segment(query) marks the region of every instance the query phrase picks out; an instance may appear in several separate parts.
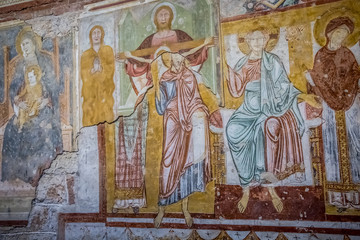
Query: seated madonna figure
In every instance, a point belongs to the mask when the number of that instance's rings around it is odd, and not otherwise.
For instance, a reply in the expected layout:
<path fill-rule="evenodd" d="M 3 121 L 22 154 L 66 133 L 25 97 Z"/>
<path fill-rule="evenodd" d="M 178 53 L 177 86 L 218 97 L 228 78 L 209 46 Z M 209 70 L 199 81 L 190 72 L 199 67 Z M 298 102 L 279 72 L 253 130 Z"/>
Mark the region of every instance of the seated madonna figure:
<path fill-rule="evenodd" d="M 1 181 L 15 181 L 20 180 L 26 183 L 30 183 L 33 187 L 37 186 L 40 177 L 44 169 L 48 168 L 57 155 L 63 151 L 61 132 L 59 97 L 60 86 L 55 77 L 55 73 L 51 57 L 41 50 L 41 43 L 36 34 L 25 28 L 17 35 L 17 49 L 19 57 L 15 65 L 15 69 L 9 89 L 9 96 L 14 113 L 7 123 L 5 130 L 2 151 L 2 170 Z M 27 78 L 34 78 L 34 74 L 38 76 L 35 84 L 37 89 L 29 90 L 27 83 Z M 24 112 L 29 112 L 31 116 L 27 118 L 23 119 Z M 30 97 L 36 99 L 36 101 L 29 101 Z M 28 69 L 32 74 L 29 75 Z"/>
<path fill-rule="evenodd" d="M 244 93 L 244 100 L 241 106 L 231 115 L 226 128 L 226 133 L 230 151 L 240 179 L 240 183 L 243 188 L 243 195 L 238 204 L 239 211 L 244 212 L 247 206 L 251 186 L 263 183 L 273 183 L 283 179 L 295 173 L 304 172 L 304 164 L 302 152 L 301 136 L 304 131 L 304 122 L 298 107 L 298 98 L 309 101 L 312 106 L 318 105 L 312 96 L 304 94 L 294 87 L 288 78 L 285 68 L 277 55 L 264 51 L 270 36 L 265 30 L 257 30 L 248 34 L 245 39 L 250 49 L 250 53 L 239 60 L 233 69 L 229 67 L 227 83 L 230 92 L 233 97 L 241 97 Z M 268 187 L 275 209 L 280 213 L 283 208 L 283 204 L 273 187 Z"/>

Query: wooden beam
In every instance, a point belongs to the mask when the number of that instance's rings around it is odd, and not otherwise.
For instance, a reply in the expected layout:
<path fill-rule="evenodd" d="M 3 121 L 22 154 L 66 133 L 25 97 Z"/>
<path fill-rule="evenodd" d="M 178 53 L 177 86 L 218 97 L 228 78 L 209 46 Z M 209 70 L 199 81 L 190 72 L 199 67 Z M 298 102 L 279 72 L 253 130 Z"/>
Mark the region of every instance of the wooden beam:
<path fill-rule="evenodd" d="M 169 48 L 172 52 L 178 52 L 179 50 L 188 49 L 192 49 L 199 46 L 204 43 L 205 39 L 197 39 L 199 40 L 195 40 L 184 42 L 166 44 L 162 44 L 164 45 L 149 48 L 131 51 L 132 56 L 141 57 L 148 56 L 153 54 L 157 51 L 156 50 L 163 46 L 165 46 Z M 122 52 L 117 54 L 117 59 L 126 59 L 124 52 Z M 213 44 L 213 40 L 210 44 L 210 45 Z"/>

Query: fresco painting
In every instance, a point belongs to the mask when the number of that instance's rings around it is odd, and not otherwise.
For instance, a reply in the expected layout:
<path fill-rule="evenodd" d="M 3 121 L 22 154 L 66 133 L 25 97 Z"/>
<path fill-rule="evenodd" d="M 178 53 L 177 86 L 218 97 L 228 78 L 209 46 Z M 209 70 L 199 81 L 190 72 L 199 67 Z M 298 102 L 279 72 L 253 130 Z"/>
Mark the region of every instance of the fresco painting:
<path fill-rule="evenodd" d="M 106 27 L 116 38 L 105 44 L 114 49 L 115 61 L 114 119 L 118 118 L 114 124 L 106 124 L 105 130 L 107 207 L 108 214 L 132 214 L 155 213 L 154 226 L 160 227 L 164 216 L 169 213 L 182 213 L 188 227 L 193 225 L 192 213 L 239 218 L 245 218 L 255 212 L 256 201 L 269 202 L 265 215 L 269 217 L 275 213 L 282 218 L 297 218 L 290 214 L 290 198 L 284 198 L 284 192 L 295 191 L 315 199 L 323 195 L 317 203 L 322 214 L 328 213 L 334 205 L 343 214 L 358 214 L 345 208 L 356 209 L 357 166 L 357 110 L 351 110 L 342 120 L 349 128 L 346 133 L 354 148 L 348 151 L 347 170 L 352 182 L 348 184 L 338 178 L 336 185 L 331 178 L 337 176 L 326 156 L 327 142 L 341 144 L 336 136 L 338 116 L 330 139 L 323 130 L 328 132 L 325 107 L 326 101 L 313 79 L 330 64 L 321 64 L 316 54 L 320 20 L 324 29 L 332 19 L 328 16 L 325 24 L 326 7 L 320 6 L 305 18 L 300 18 L 307 8 L 297 8 L 292 10 L 293 20 L 285 20 L 286 14 L 282 12 L 237 20 L 233 17 L 221 23 L 220 44 L 215 32 L 219 23 L 213 23 L 213 29 L 198 36 L 186 22 L 197 22 L 192 11 L 176 1 L 168 2 L 163 1 L 127 9 L 122 9 L 109 14 L 116 20 Z M 336 43 L 340 46 L 350 34 L 354 44 L 358 41 L 356 21 L 339 15 L 339 23 L 324 35 L 328 42 L 336 38 L 343 38 Z M 341 69 L 341 74 L 348 74 L 353 92 L 347 107 L 357 106 L 358 66 L 355 58 L 346 57 L 352 61 Z M 226 212 L 230 209 L 220 204 L 226 194 L 230 194 L 233 200 L 230 205 L 236 207 L 236 211 Z M 93 24 L 84 18 L 84 30 L 102 22 L 103 16 L 92 17 Z M 339 165 L 337 174 L 343 176 L 341 165 L 346 162 L 331 158 Z M 338 191 L 338 186 L 352 186 L 352 191 Z M 212 13 L 219 5 L 210 2 L 208 13 Z M 213 59 L 216 55 L 220 56 L 222 68 L 218 72 L 218 63 Z M 137 23 L 142 23 L 148 28 L 135 32 Z M 125 39 L 132 28 L 131 42 Z M 332 13 L 337 11 L 339 3 L 334 3 Z M 342 49 L 352 56 L 347 44 Z M 303 211 L 306 207 L 302 204 L 297 212 Z M 331 32 L 339 28 L 332 39 Z M 198 201 L 195 209 L 191 201 Z M 335 67 L 325 71 L 336 72 Z M 339 206 L 339 199 L 345 199 Z M 90 65 L 95 69 L 95 61 Z M 333 151 L 342 148 L 329 148 Z"/>
<path fill-rule="evenodd" d="M 165 212 L 172 212 L 181 205 L 180 211 L 185 212 L 188 225 L 192 226 L 192 219 L 188 209 L 194 208 L 196 201 L 192 200 L 188 201 L 188 195 L 196 198 L 206 199 L 206 187 L 206 183 L 211 180 L 210 143 L 213 138 L 209 132 L 209 124 L 215 129 L 222 129 L 222 122 L 219 110 L 219 98 L 211 91 L 217 87 L 216 80 L 207 76 L 216 76 L 216 65 L 210 68 L 204 64 L 208 61 L 215 62 L 212 48 L 218 39 L 213 36 L 214 29 L 202 35 L 196 34 L 201 37 L 195 40 L 186 31 L 193 31 L 190 24 L 184 24 L 181 20 L 188 16 L 195 16 L 195 12 L 189 14 L 183 5 L 175 3 L 163 2 L 151 5 L 154 7 L 143 17 L 155 26 L 154 32 L 144 39 L 138 38 L 140 47 L 116 54 L 116 58 L 120 71 L 115 76 L 120 76 L 120 89 L 127 85 L 131 87 L 125 108 L 133 108 L 130 117 L 127 111 L 122 110 L 115 126 L 107 125 L 106 130 L 109 137 L 107 143 L 107 152 L 116 152 L 115 157 L 107 158 L 107 173 L 113 176 L 108 192 L 109 203 L 107 211 L 116 212 L 157 212 L 158 216 L 155 221 L 158 227 Z M 187 185 L 189 176 L 193 179 L 193 186 L 189 189 L 182 189 Z M 175 18 L 180 22 L 183 30 L 174 28 Z M 211 205 L 203 201 L 206 211 L 213 211 Z M 185 91 L 182 100 L 176 98 L 178 92 Z M 119 35 L 125 27 L 125 21 L 132 22 L 126 19 L 120 26 Z M 178 73 L 170 77 L 170 69 L 177 69 Z M 202 7 L 205 1 L 200 1 L 195 4 L 198 8 Z M 120 101 L 116 109 L 125 109 Z M 212 7 L 206 3 L 208 10 L 203 12 L 210 12 Z M 155 171 L 149 170 L 149 166 L 154 165 Z M 185 70 L 189 76 L 185 78 L 183 76 Z M 198 149 L 195 144 L 201 144 L 202 148 Z M 125 69 L 127 76 L 121 75 Z M 172 102 L 173 109 L 167 105 Z M 207 19 L 211 19 L 211 15 L 207 15 Z M 192 192 L 200 192 L 193 196 Z M 178 149 L 178 143 L 183 146 Z M 169 83 L 171 88 L 165 87 Z M 128 82 L 121 85 L 124 80 Z M 119 41 L 123 38 L 120 34 Z M 173 151 L 178 152 L 174 156 Z M 174 141 L 174 137 L 179 140 Z M 159 149 L 155 151 L 149 149 Z M 149 175 L 149 171 L 154 174 Z"/>
<path fill-rule="evenodd" d="M 277 181 L 283 182 L 279 186 L 293 186 L 284 178 L 292 178 L 291 173 L 303 185 L 324 186 L 326 213 L 348 215 L 357 214 L 358 196 L 357 174 L 358 150 L 358 102 L 359 66 L 354 53 L 348 47 L 352 47 L 357 53 L 359 39 L 357 26 L 358 16 L 348 9 L 334 6 L 334 8 L 321 10 L 300 20 L 301 10 L 295 10 L 294 16 L 300 16 L 285 22 L 282 14 L 273 14 L 272 20 L 265 16 L 259 17 L 255 20 L 231 21 L 223 24 L 224 35 L 224 72 L 225 104 L 237 111 L 228 113 L 229 119 L 227 123 L 227 141 L 231 154 L 226 155 L 234 161 L 233 170 L 237 170 L 244 193 L 238 203 L 239 212 L 244 212 L 249 198 L 249 187 L 258 184 L 270 186 L 269 191 L 274 206 L 278 212 L 287 211 L 276 194 Z M 288 47 L 288 53 L 280 52 L 275 43 L 282 40 Z M 286 101 L 292 102 L 278 117 L 274 111 L 280 109 Z M 253 57 L 256 48 L 266 50 L 258 57 Z M 249 31 L 240 28 L 241 22 L 247 29 L 251 22 L 254 29 Z M 259 129 L 246 127 L 251 123 L 260 125 Z M 256 78 L 260 80 L 258 88 L 250 88 L 256 82 Z M 233 57 L 238 55 L 243 56 L 237 63 Z M 261 63 L 255 63 L 256 58 L 263 59 Z M 261 106 L 258 113 L 253 106 Z M 330 101 L 337 106 L 329 107 Z M 271 107 L 271 96 L 275 101 Z M 272 93 L 268 92 L 271 88 L 275 89 Z M 238 101 L 233 97 L 242 97 Z M 264 114 L 263 120 L 258 116 Z M 270 85 L 271 79 L 276 81 Z M 280 63 L 277 70 L 276 62 Z M 288 80 L 282 82 L 283 77 Z M 273 55 L 275 51 L 279 56 Z M 255 121 L 249 116 L 254 116 Z M 310 170 L 310 174 L 305 173 Z"/>
<path fill-rule="evenodd" d="M 288 10 L 302 6 L 307 5 L 310 3 L 316 3 L 316 0 L 220 0 L 220 13 L 223 18 L 235 17 L 243 15 L 252 14 L 260 14 L 272 11 L 279 11 Z"/>
<path fill-rule="evenodd" d="M 239 175 L 241 185 L 244 189 L 244 194 L 238 205 L 240 213 L 245 210 L 249 196 L 249 185 L 255 185 L 264 182 L 274 183 L 291 175 L 305 172 L 301 139 L 304 129 L 304 122 L 297 104 L 297 99 L 302 97 L 301 92 L 292 85 L 283 66 L 279 57 L 264 50 L 266 45 L 270 38 L 270 34 L 265 31 L 256 30 L 247 34 L 245 39 L 250 49 L 249 54 L 239 60 L 233 70 L 230 66 L 227 82 L 232 97 L 239 97 L 245 93 L 244 102 L 231 116 L 227 124 L 226 134 L 231 155 Z M 268 189 L 277 212 L 282 212 L 283 207 L 280 199 L 273 188 Z M 301 173 L 297 177 L 301 182 Z"/>
<path fill-rule="evenodd" d="M 307 1 L 291 0 L 275 0 L 270 1 L 266 0 L 261 1 L 247 0 L 246 0 L 243 5 L 244 8 L 246 8 L 247 12 L 261 11 L 275 9 L 287 7 L 292 6 L 300 3 L 302 3 Z"/>
<path fill-rule="evenodd" d="M 151 227 L 160 228 L 169 223 L 163 219 L 176 216 L 189 228 L 200 226 L 197 221 L 230 219 L 236 221 L 253 219 L 300 221 L 327 221 L 335 216 L 356 217 L 360 215 L 359 191 L 360 187 L 360 98 L 359 91 L 360 69 L 360 4 L 349 0 L 333 1 L 316 5 L 305 4 L 313 0 L 238 1 L 239 6 L 247 9 L 242 15 L 224 17 L 221 8 L 225 1 L 233 7 L 235 1 L 195 0 L 175 0 L 171 1 L 154 1 L 111 9 L 105 7 L 99 12 L 89 12 L 80 16 L 78 33 L 52 39 L 41 38 L 25 22 L 0 28 L 0 34 L 12 36 L 4 40 L 0 71 L 6 76 L 1 84 L 0 109 L 1 185 L 29 199 L 33 198 L 40 177 L 59 153 L 76 150 L 73 144 L 78 129 L 97 125 L 98 133 L 97 137 L 100 162 L 100 206 L 105 208 L 103 218 L 149 218 Z M 245 239 L 259 239 L 252 231 Z M 224 231 L 218 236 L 230 237 Z"/>
<path fill-rule="evenodd" d="M 81 68 L 82 90 L 83 101 L 82 106 L 83 113 L 82 124 L 84 126 L 90 126 L 105 121 L 112 122 L 114 119 L 114 115 L 113 110 L 114 100 L 112 95 L 115 89 L 114 79 L 115 63 L 113 49 L 109 46 L 104 44 L 104 40 L 105 32 L 102 26 L 96 25 L 89 31 L 89 39 L 92 46 L 81 55 Z"/>
<path fill-rule="evenodd" d="M 313 68 L 306 73 L 309 91 L 314 93 L 320 97 L 322 101 L 322 111 L 317 113 L 325 122 L 319 127 L 322 135 L 323 155 L 325 164 L 329 206 L 330 210 L 335 207 L 339 209 L 340 213 L 344 209 L 359 209 L 359 202 L 358 198 L 359 194 L 357 184 L 359 184 L 359 150 L 358 146 L 359 142 L 359 78 L 360 74 L 358 61 L 350 48 L 355 45 L 359 36 L 359 18 L 356 14 L 349 10 L 344 15 L 344 9 L 334 9 L 324 13 L 314 26 L 314 36 L 316 40 L 321 47 L 315 54 Z"/>
<path fill-rule="evenodd" d="M 125 52 L 126 62 L 126 71 L 131 77 L 132 85 L 138 96 L 135 106 L 143 97 L 149 87 L 154 86 L 156 97 L 156 109 L 159 115 L 164 115 L 163 153 L 160 170 L 160 186 L 158 215 L 155 219 L 155 226 L 159 227 L 165 212 L 165 206 L 181 201 L 187 224 L 192 226 L 192 220 L 188 208 L 188 196 L 193 192 L 201 192 L 205 191 L 206 182 L 211 178 L 207 130 L 196 132 L 206 139 L 200 139 L 203 143 L 204 149 L 195 150 L 196 135 L 191 134 L 193 126 L 192 119 L 201 107 L 207 110 L 197 113 L 200 122 L 196 123 L 201 128 L 206 128 L 207 124 L 205 119 L 208 111 L 201 103 L 200 94 L 197 90 L 196 78 L 192 76 L 186 77 L 181 75 L 192 75 L 189 69 L 183 69 L 185 64 L 185 55 L 187 58 L 188 64 L 199 68 L 207 58 L 207 49 L 211 42 L 211 38 L 206 39 L 204 43 L 186 52 L 186 45 L 194 44 L 192 38 L 185 32 L 181 30 L 172 30 L 172 22 L 174 18 L 175 6 L 169 3 L 163 3 L 155 7 L 152 13 L 152 19 L 158 31 L 146 38 L 137 50 L 152 48 L 154 52 L 148 57 L 134 56 L 129 52 Z M 183 54 L 172 54 L 163 62 L 164 56 L 169 56 L 163 51 L 178 51 Z M 175 100 L 175 96 L 180 97 L 183 91 L 191 91 L 181 99 Z M 162 52 L 160 61 L 153 61 L 154 57 Z M 143 106 L 147 107 L 147 101 L 142 101 Z M 165 81 L 169 83 L 171 87 L 166 86 Z M 165 71 L 170 68 L 175 71 Z M 127 124 L 125 117 L 123 125 Z M 180 86 L 177 82 L 183 82 Z M 137 86 L 143 86 L 140 90 Z M 185 43 L 180 45 L 175 43 Z M 194 179 L 189 181 L 189 177 Z M 183 73 L 187 70 L 188 74 Z M 143 81 L 142 85 L 139 81 Z M 187 152 L 194 151 L 194 153 Z"/>
<path fill-rule="evenodd" d="M 3 52 L 5 79 L 2 91 L 4 95 L 1 107 L 1 165 L 1 185 L 7 188 L 15 189 L 12 194 L 16 197 L 16 189 L 19 188 L 19 197 L 27 196 L 22 204 L 28 206 L 28 197 L 34 197 L 34 190 L 37 185 L 43 171 L 48 168 L 57 155 L 63 152 L 72 150 L 72 130 L 69 105 L 70 94 L 71 60 L 64 64 L 64 56 L 59 55 L 59 50 L 68 46 L 60 44 L 72 39 L 70 38 L 61 42 L 57 39 L 44 41 L 27 25 L 21 25 L 2 30 L 6 32 L 16 33 L 15 37 L 3 43 Z M 17 208 L 10 204 L 8 208 L 11 212 Z"/>

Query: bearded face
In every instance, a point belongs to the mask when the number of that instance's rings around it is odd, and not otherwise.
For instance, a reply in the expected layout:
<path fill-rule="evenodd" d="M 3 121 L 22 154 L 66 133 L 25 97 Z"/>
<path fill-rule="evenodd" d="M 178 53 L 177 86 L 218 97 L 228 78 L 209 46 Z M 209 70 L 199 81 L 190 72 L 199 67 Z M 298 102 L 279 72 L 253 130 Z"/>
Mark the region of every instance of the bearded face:
<path fill-rule="evenodd" d="M 260 31 L 255 31 L 247 36 L 246 40 L 251 50 L 257 52 L 262 51 L 264 50 L 268 40 L 268 36 L 264 35 L 265 34 Z"/>
<path fill-rule="evenodd" d="M 172 13 L 169 9 L 165 8 L 163 8 L 159 10 L 156 15 L 155 24 L 156 25 L 158 30 L 166 30 L 171 29 L 171 22 L 173 17 Z"/>

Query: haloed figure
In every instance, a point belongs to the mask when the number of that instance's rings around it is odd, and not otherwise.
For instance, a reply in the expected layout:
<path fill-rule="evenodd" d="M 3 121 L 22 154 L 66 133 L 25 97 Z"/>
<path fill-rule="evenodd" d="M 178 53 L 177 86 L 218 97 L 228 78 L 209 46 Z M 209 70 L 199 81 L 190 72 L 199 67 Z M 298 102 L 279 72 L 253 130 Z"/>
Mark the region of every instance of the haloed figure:
<path fill-rule="evenodd" d="M 354 23 L 349 17 L 338 17 L 330 21 L 327 25 L 325 31 L 327 41 L 325 46 L 320 49 L 315 56 L 313 69 L 307 75 L 310 91 L 321 97 L 323 101 L 322 117 L 325 121 L 322 125 L 322 134 L 325 164 L 327 181 L 336 182 L 345 181 L 345 174 L 341 174 L 341 163 L 346 162 L 350 162 L 351 166 L 351 178 L 354 183 L 360 183 L 360 128 L 359 124 L 360 112 L 359 86 L 360 74 L 359 65 L 356 60 L 354 55 L 344 44 L 345 40 L 354 30 Z M 358 199 L 354 201 L 345 196 L 345 192 L 334 191 L 330 193 L 330 203 L 344 207 L 353 204 L 360 206 Z M 338 126 L 344 126 L 346 133 L 345 140 L 338 136 Z M 341 149 L 346 149 L 347 157 L 340 153 Z"/>
<path fill-rule="evenodd" d="M 119 152 L 125 152 L 125 141 L 135 141 L 141 143 L 142 147 L 134 150 L 130 155 L 131 159 L 126 156 L 117 159 L 118 166 L 122 166 L 122 170 L 116 171 L 117 178 L 123 180 L 117 182 L 118 188 L 125 188 L 128 184 L 136 179 L 144 178 L 141 168 L 145 163 L 146 130 L 149 116 L 149 108 L 146 94 L 148 89 L 154 85 L 158 87 L 159 80 L 154 84 L 153 73 L 154 68 L 151 64 L 155 55 L 155 51 L 152 55 L 142 57 L 134 56 L 129 52 L 125 52 L 126 59 L 125 64 L 126 71 L 130 78 L 131 84 L 136 95 L 135 111 L 130 117 L 124 118 L 120 117 L 119 130 Z M 184 116 L 188 117 L 195 116 L 193 112 L 187 112 L 187 106 L 184 106 L 180 109 L 174 109 L 174 105 L 178 100 L 181 105 L 179 98 L 185 99 L 184 92 L 166 100 L 162 98 L 157 103 L 157 109 L 159 114 L 164 116 L 164 142 L 170 141 L 170 137 L 171 129 L 182 131 L 176 134 L 172 133 L 179 142 L 166 143 L 163 150 L 167 152 L 163 157 L 160 184 L 160 199 L 170 198 L 167 200 L 159 200 L 159 213 L 155 220 L 155 226 L 159 228 L 165 211 L 165 206 L 183 200 L 183 211 L 188 225 L 191 226 L 192 222 L 191 216 L 187 210 L 187 195 L 191 193 L 187 189 L 183 190 L 184 185 L 179 189 L 177 184 L 184 183 L 179 179 L 186 178 L 183 174 L 191 175 L 190 171 L 194 170 L 192 162 L 185 159 L 187 152 L 183 148 L 190 145 L 189 140 L 182 135 L 186 132 L 190 135 L 192 127 L 190 122 L 186 122 L 186 130 L 178 127 L 184 123 L 179 120 Z M 170 46 L 175 43 L 191 41 L 194 40 L 185 32 L 178 29 L 172 29 L 172 23 L 175 18 L 174 10 L 175 8 L 171 3 L 161 3 L 154 8 L 153 13 L 153 22 L 156 27 L 156 32 L 146 37 L 137 50 L 157 47 L 161 48 L 164 44 Z M 201 68 L 202 64 L 206 61 L 208 56 L 207 51 L 211 44 L 210 37 L 199 46 L 189 50 L 189 49 L 179 50 L 183 55 L 174 55 L 173 58 L 172 70 L 163 74 L 163 86 L 174 86 L 179 83 L 184 84 L 176 88 L 179 93 L 185 87 L 190 86 L 193 93 L 198 92 L 196 81 L 193 82 L 192 76 L 187 76 L 190 82 L 183 79 L 178 79 L 184 71 L 187 73 L 192 72 L 183 64 L 185 61 L 184 56 L 191 66 Z M 172 152 L 167 148 L 177 150 L 181 149 L 179 158 L 174 163 L 169 165 L 168 161 L 174 157 L 168 155 Z M 144 129 L 141 134 L 124 134 L 124 125 L 129 129 L 134 129 L 134 132 L 138 130 L 140 125 Z M 132 206 L 134 205 L 128 201 L 129 197 L 127 195 L 125 199 L 118 199 L 125 204 L 114 206 L 118 208 Z M 125 175 L 120 172 L 135 168 L 139 170 L 131 175 Z M 174 94 L 175 88 L 173 89 L 161 89 L 162 93 Z M 139 205 L 138 203 L 135 207 L 141 207 L 145 206 L 145 196 Z M 212 109 L 211 113 L 215 112 L 218 108 L 217 102 Z M 210 92 L 203 83 L 198 86 Z M 143 182 L 139 182 L 138 187 L 144 186 Z M 182 192 L 180 198 L 175 194 Z M 187 99 L 192 105 L 194 100 Z M 203 106 L 202 100 L 198 105 Z M 166 107 L 165 102 L 171 104 Z M 214 98 L 210 97 L 206 98 L 211 100 Z M 174 79 L 167 79 L 171 76 Z M 170 126 L 170 122 L 175 125 Z M 196 98 L 198 101 L 202 98 Z"/>
<path fill-rule="evenodd" d="M 106 121 L 111 123 L 114 119 L 113 108 L 114 100 L 112 95 L 115 88 L 114 80 L 113 80 L 115 68 L 115 63 L 113 50 L 110 46 L 104 45 L 104 37 L 105 33 L 102 26 L 97 25 L 90 30 L 89 37 L 91 45 L 91 48 L 84 52 L 81 57 L 81 78 L 83 83 L 82 90 L 83 103 L 82 107 L 83 113 L 83 126 L 88 126 L 100 123 Z"/>
<path fill-rule="evenodd" d="M 194 74 L 187 65 L 185 57 L 177 53 L 171 54 L 171 62 L 168 70 L 162 74 L 158 90 L 160 94 L 156 98 L 156 108 L 158 113 L 163 116 L 163 150 L 160 173 L 160 181 L 159 210 L 157 217 L 155 219 L 155 226 L 159 227 L 165 212 L 165 207 L 181 201 L 183 211 L 187 225 L 190 227 L 193 221 L 188 210 L 188 197 L 195 192 L 204 192 L 206 185 L 211 179 L 211 172 L 209 152 L 209 110 L 202 100 L 198 89 L 197 80 Z M 169 62 L 164 59 L 165 53 L 162 56 L 164 63 Z"/>
<path fill-rule="evenodd" d="M 59 99 L 60 86 L 56 79 L 53 62 L 50 56 L 42 52 L 40 48 L 41 42 L 36 34 L 25 28 L 18 34 L 17 41 L 18 45 L 16 47 L 19 55 L 19 59 L 16 63 L 14 72 L 9 89 L 9 95 L 14 114 L 7 124 L 5 129 L 2 153 L 2 181 L 10 181 L 19 179 L 25 182 L 30 183 L 35 187 L 44 169 L 48 168 L 56 155 L 62 152 L 62 142 L 61 131 Z"/>
<path fill-rule="evenodd" d="M 273 183 L 300 172 L 304 172 L 304 164 L 302 152 L 301 138 L 304 128 L 304 122 L 297 105 L 297 99 L 300 97 L 313 104 L 311 97 L 303 94 L 293 86 L 289 79 L 282 63 L 277 55 L 265 51 L 266 46 L 270 35 L 264 30 L 257 30 L 248 34 L 245 39 L 250 49 L 250 53 L 239 60 L 233 69 L 229 67 L 228 87 L 232 97 L 239 97 L 245 94 L 244 102 L 233 114 L 227 124 L 226 133 L 231 154 L 237 170 L 243 191 L 243 195 L 238 204 L 239 211 L 244 212 L 248 205 L 250 186 L 258 185 L 265 182 Z M 273 187 L 268 187 L 275 209 L 280 213 L 283 208 L 283 203 Z"/>
<path fill-rule="evenodd" d="M 19 108 L 19 112 L 18 115 L 17 120 L 19 127 L 18 133 L 23 129 L 25 123 L 29 121 L 32 118 L 37 116 L 39 112 L 43 94 L 41 80 L 42 73 L 40 67 L 37 65 L 30 67 L 26 69 L 25 74 L 25 86 L 18 96 L 15 97 L 15 101 L 20 102 L 26 102 L 28 106 L 27 108 Z"/>
<path fill-rule="evenodd" d="M 172 29 L 172 22 L 175 17 L 172 9 L 169 5 L 161 4 L 154 10 L 154 23 L 157 29 L 157 31 L 146 38 L 144 40 L 137 49 L 137 50 L 160 46 L 173 43 L 184 42 L 194 40 L 185 32 L 178 29 Z M 126 73 L 130 76 L 133 83 L 134 90 L 140 100 L 142 100 L 147 89 L 152 86 L 152 81 L 150 71 L 150 63 L 154 56 L 153 55 L 145 57 L 145 59 L 135 57 L 128 52 L 125 54 L 127 58 L 126 69 Z M 187 57 L 191 65 L 202 65 L 207 59 L 207 54 L 208 46 L 204 46 L 203 48 L 199 48 L 196 52 Z M 208 45 L 210 45 L 209 41 Z"/>

